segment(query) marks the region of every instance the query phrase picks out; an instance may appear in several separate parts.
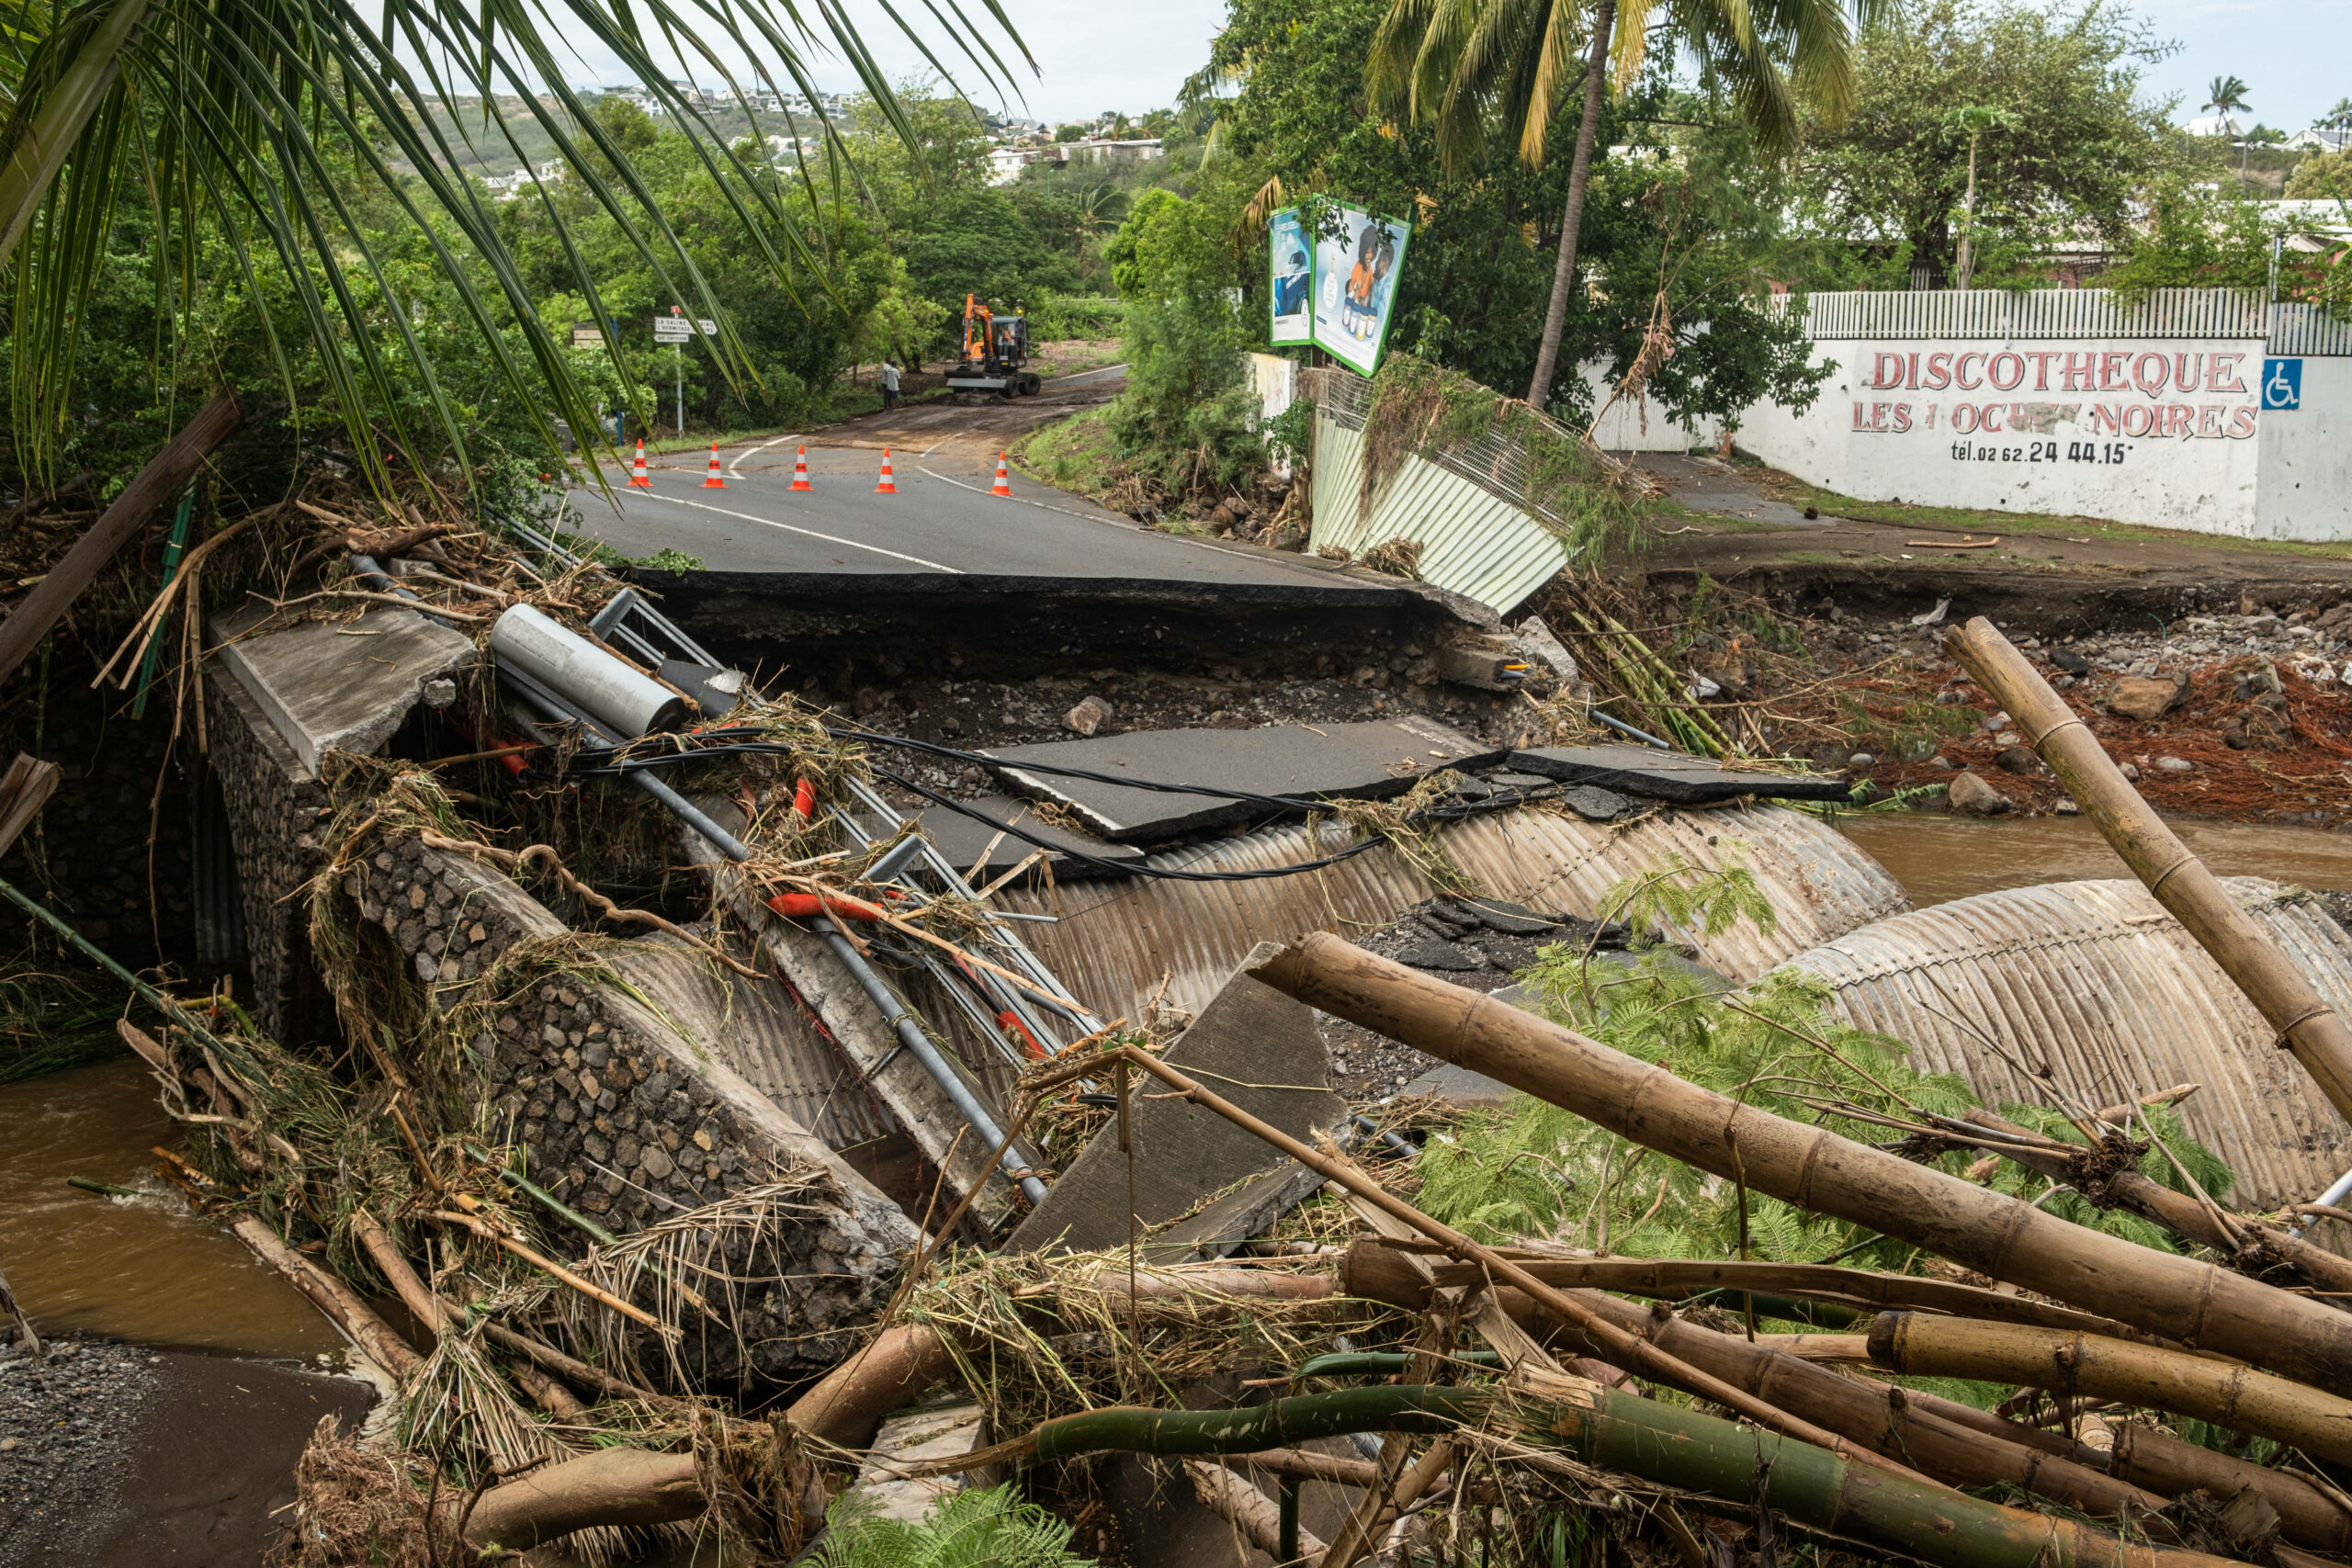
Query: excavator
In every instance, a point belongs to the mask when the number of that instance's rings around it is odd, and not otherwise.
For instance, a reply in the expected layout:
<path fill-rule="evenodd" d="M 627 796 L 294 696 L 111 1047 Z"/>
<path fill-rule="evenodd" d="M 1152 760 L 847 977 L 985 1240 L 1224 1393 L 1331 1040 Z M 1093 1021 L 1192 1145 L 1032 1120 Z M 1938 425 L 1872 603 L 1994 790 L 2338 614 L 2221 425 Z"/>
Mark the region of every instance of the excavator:
<path fill-rule="evenodd" d="M 1024 368 L 1029 358 L 1028 324 L 1023 314 L 1000 319 L 968 293 L 964 315 L 962 355 L 944 378 L 950 390 L 992 392 L 1008 399 L 1017 395 L 1035 395 L 1041 389 L 1041 378 Z"/>

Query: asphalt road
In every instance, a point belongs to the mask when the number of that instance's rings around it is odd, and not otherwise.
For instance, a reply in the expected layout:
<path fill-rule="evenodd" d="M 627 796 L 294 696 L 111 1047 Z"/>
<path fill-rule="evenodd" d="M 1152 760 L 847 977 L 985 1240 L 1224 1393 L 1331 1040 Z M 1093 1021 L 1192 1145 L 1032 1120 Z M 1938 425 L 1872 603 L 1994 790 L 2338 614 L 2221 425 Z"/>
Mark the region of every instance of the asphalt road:
<path fill-rule="evenodd" d="M 1279 554 L 1159 533 L 1093 503 L 1015 475 L 1011 498 L 989 494 L 998 451 L 1015 434 L 1046 420 L 1103 400 L 1122 377 L 1100 372 L 1050 382 L 1044 396 L 967 407 L 942 400 L 827 428 L 807 452 L 811 491 L 790 490 L 800 436 L 719 447 L 726 489 L 704 489 L 708 452 L 649 459 L 650 491 L 621 489 L 618 513 L 593 491 L 573 492 L 586 531 L 629 556 L 644 557 L 666 547 L 699 558 L 710 571 L 849 575 L 930 573 L 1070 580 L 1099 579 L 1304 588 L 1331 585 L 1331 570 Z M 898 494 L 875 493 L 886 445 Z"/>

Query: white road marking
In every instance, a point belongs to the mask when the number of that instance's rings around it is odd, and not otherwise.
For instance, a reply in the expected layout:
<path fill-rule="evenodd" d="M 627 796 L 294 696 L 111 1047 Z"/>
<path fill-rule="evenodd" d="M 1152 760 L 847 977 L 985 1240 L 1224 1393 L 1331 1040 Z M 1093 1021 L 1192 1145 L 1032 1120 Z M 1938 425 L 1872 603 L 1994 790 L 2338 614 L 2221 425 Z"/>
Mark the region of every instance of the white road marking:
<path fill-rule="evenodd" d="M 1261 552 L 1243 552 L 1221 542 L 1192 536 L 1169 534 L 1104 509 L 1102 513 L 1087 513 L 1015 495 L 995 499 L 1011 499 L 1018 503 L 1095 523 L 1120 526 L 1133 532 L 1153 535 L 1198 547 L 1295 572 L 1314 570 L 1299 566 L 1265 561 Z M 922 467 L 918 470 L 932 478 L 984 495 L 993 495 L 992 491 Z"/>
<path fill-rule="evenodd" d="M 639 499 L 662 501 L 761 525 L 846 547 L 867 551 L 949 574 L 964 575 L 963 570 L 944 564 L 864 543 L 728 509 L 654 492 L 637 492 Z"/>
<path fill-rule="evenodd" d="M 1114 371 L 1123 371 L 1129 367 L 1125 362 L 1120 363 L 1067 376 L 1058 376 L 1048 379 L 1048 386 L 1066 385 L 1092 377 L 1110 374 Z"/>
<path fill-rule="evenodd" d="M 729 465 L 729 475 L 740 477 L 741 464 L 750 457 L 771 447 L 799 438 L 797 434 L 783 435 L 748 449 Z"/>
<path fill-rule="evenodd" d="M 928 457 L 941 446 L 967 433 L 967 431 L 957 431 L 944 436 L 917 456 L 918 461 Z"/>

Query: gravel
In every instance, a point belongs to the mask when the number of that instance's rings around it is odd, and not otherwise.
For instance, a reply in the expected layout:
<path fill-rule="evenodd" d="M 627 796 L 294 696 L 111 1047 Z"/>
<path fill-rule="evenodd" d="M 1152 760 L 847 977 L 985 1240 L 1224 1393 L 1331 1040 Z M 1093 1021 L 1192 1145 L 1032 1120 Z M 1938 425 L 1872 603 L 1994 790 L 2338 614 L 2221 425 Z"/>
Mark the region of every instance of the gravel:
<path fill-rule="evenodd" d="M 142 1427 L 142 1416 L 163 1382 L 158 1360 L 141 1348 L 108 1339 L 65 1339 L 48 1342 L 45 1355 L 36 1359 L 13 1348 L 0 1354 L 0 1568 L 64 1560 L 75 1555 L 81 1543 L 115 1520 L 122 1480 Z"/>
<path fill-rule="evenodd" d="M 1534 963 L 1540 948 L 1560 942 L 1580 947 L 1594 938 L 1596 923 L 1563 913 L 1543 913 L 1496 899 L 1471 901 L 1433 898 L 1409 908 L 1385 929 L 1351 938 L 1361 947 L 1465 988 L 1490 993 L 1513 983 L 1515 974 Z M 1439 1059 L 1318 1010 L 1316 1021 L 1329 1055 L 1334 1088 L 1352 1102 L 1363 1103 L 1390 1096 L 1440 1063 Z M 1600 930 L 1599 946 L 1605 950 L 1623 949 L 1629 936 L 1623 925 Z"/>

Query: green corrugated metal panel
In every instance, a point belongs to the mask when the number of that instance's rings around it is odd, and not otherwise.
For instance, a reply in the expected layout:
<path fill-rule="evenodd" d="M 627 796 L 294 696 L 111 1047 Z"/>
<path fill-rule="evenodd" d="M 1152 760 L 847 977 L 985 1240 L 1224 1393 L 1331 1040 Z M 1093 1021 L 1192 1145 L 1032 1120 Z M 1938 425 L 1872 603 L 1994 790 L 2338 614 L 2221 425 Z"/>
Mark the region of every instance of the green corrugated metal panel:
<path fill-rule="evenodd" d="M 1453 471 L 1410 455 L 1365 513 L 1359 505 L 1363 434 L 1329 404 L 1317 405 L 1311 547 L 1337 546 L 1356 554 L 1399 536 L 1419 543 L 1421 580 L 1508 613 L 1566 565 L 1567 553 L 1557 535 L 1518 505 Z"/>

